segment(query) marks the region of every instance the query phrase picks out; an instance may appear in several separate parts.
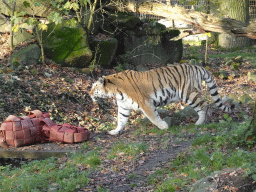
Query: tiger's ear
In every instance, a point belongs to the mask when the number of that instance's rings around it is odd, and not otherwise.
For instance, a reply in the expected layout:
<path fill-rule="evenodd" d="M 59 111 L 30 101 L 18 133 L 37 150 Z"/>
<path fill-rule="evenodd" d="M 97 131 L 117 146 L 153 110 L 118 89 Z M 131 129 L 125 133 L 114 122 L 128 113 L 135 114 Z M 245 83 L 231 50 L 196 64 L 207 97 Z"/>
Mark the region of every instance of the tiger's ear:
<path fill-rule="evenodd" d="M 105 82 L 106 83 L 104 78 L 100 77 L 99 80 L 100 83 L 104 86 L 105 86 Z"/>

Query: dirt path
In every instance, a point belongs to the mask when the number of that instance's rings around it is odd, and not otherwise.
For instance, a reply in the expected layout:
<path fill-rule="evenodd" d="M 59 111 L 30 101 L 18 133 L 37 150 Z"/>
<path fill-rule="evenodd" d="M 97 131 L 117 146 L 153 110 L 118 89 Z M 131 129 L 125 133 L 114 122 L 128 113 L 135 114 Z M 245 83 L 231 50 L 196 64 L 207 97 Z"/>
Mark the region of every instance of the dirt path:
<path fill-rule="evenodd" d="M 171 140 L 168 144 L 167 150 L 162 148 L 158 150 L 149 151 L 145 154 L 139 156 L 134 160 L 133 165 L 126 165 L 130 168 L 127 169 L 126 166 L 120 167 L 120 171 L 111 171 L 111 167 L 114 167 L 116 162 L 112 159 L 108 160 L 106 159 L 102 164 L 103 169 L 98 171 L 92 171 L 89 177 L 90 179 L 89 185 L 84 189 L 78 191 L 97 191 L 97 187 L 101 187 L 112 192 L 122 192 L 149 191 L 153 189 L 153 186 L 149 185 L 148 182 L 149 176 L 154 173 L 160 168 L 165 167 L 165 163 L 169 160 L 175 158 L 179 152 L 187 150 L 190 145 L 191 145 L 191 141 L 183 141 L 177 144 Z M 105 139 L 113 136 L 102 136 L 102 139 Z M 126 137 L 124 135 L 119 137 Z"/>

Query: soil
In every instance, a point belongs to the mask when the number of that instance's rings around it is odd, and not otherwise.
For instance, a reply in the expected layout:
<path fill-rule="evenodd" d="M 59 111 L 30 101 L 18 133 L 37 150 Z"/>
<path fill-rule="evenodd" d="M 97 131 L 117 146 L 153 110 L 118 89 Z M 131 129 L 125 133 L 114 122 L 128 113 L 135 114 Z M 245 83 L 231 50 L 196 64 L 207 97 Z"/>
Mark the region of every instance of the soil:
<path fill-rule="evenodd" d="M 138 156 L 131 164 L 125 164 L 122 166 L 120 166 L 118 171 L 114 171 L 109 168 L 115 166 L 116 162 L 113 160 L 105 160 L 103 166 L 103 171 L 92 172 L 90 175 L 91 179 L 87 188 L 79 191 L 97 191 L 97 187 L 101 186 L 101 187 L 112 192 L 145 191 L 149 191 L 153 190 L 153 186 L 147 184 L 149 175 L 155 172 L 160 168 L 165 167 L 165 163 L 169 160 L 176 157 L 177 153 L 184 151 L 190 146 L 191 141 L 183 141 L 178 144 L 170 140 L 168 144 L 168 149 L 154 150 L 151 151 Z M 130 131 L 126 131 L 121 135 L 116 137 L 114 140 L 119 140 L 124 137 L 129 140 Z M 147 142 L 155 140 L 155 136 L 151 137 L 146 136 L 140 140 L 147 140 Z M 112 140 L 109 135 L 101 135 L 100 138 L 104 138 L 104 140 Z M 130 175 L 134 175 L 134 177 L 130 177 Z"/>
<path fill-rule="evenodd" d="M 0 122 L 1 124 L 8 115 L 24 115 L 27 111 L 37 109 L 49 112 L 54 121 L 58 123 L 66 122 L 86 127 L 92 132 L 92 136 L 89 142 L 93 148 L 97 148 L 101 147 L 102 162 L 100 171 L 93 171 L 90 175 L 90 181 L 88 186 L 77 191 L 97 191 L 97 187 L 102 187 L 107 190 L 115 192 L 130 191 L 152 191 L 154 187 L 147 183 L 149 175 L 156 172 L 160 168 L 166 167 L 168 170 L 168 161 L 176 157 L 179 152 L 185 151 L 189 148 L 194 136 L 193 134 L 185 133 L 182 140 L 175 135 L 171 136 L 164 146 L 161 140 L 164 136 L 152 134 L 133 136 L 136 128 L 133 124 L 134 120 L 144 116 L 140 113 L 133 112 L 130 119 L 130 124 L 121 135 L 115 136 L 110 136 L 100 128 L 103 122 L 113 122 L 117 115 L 117 109 L 115 101 L 111 100 L 101 105 L 97 106 L 93 105 L 88 93 L 93 82 L 103 75 L 107 75 L 118 72 L 115 68 L 111 69 L 103 69 L 99 67 L 89 74 L 84 74 L 80 70 L 65 68 L 61 68 L 50 60 L 46 60 L 47 66 L 37 65 L 29 66 L 23 71 L 16 72 L 11 70 L 8 62 L 12 51 L 10 49 L 7 44 L 8 34 L 0 34 L 0 41 L 1 46 L 0 53 L 0 68 L 5 80 L 15 83 L 15 88 L 8 91 L 4 91 L 0 89 L 0 103 L 4 102 L 4 107 L 0 108 Z M 255 85 L 248 82 L 247 77 L 248 71 L 252 71 L 251 63 L 244 60 L 239 72 L 239 77 L 223 81 L 221 78 L 215 78 L 219 88 L 220 95 L 228 95 L 231 93 L 236 93 L 237 98 L 245 94 L 249 94 L 255 100 Z M 252 191 L 256 188 L 255 182 L 249 177 L 243 178 L 244 170 L 226 170 L 225 173 L 218 175 L 212 179 L 217 182 L 216 189 L 208 189 L 212 191 L 243 191 L 243 190 Z M 106 149 L 121 141 L 128 142 L 145 142 L 149 145 L 146 153 L 140 154 L 134 159 L 130 159 L 119 154 L 115 159 L 107 159 Z M 41 152 L 54 151 L 59 151 L 63 152 L 62 157 L 64 161 L 66 157 L 65 152 L 87 150 L 83 148 L 84 143 L 75 144 L 47 143 L 21 147 L 17 149 L 9 148 L 5 151 L 15 151 L 22 152 L 37 151 Z M 16 167 L 20 167 L 22 161 L 26 162 L 32 159 L 23 157 L 16 158 L 0 159 L 0 166 L 11 164 Z M 207 123 L 223 120 L 222 112 L 215 110 L 209 110 Z M 218 71 L 220 67 L 229 70 L 224 64 L 224 60 L 216 59 L 212 59 L 208 62 L 212 65 L 211 72 Z M 252 115 L 252 106 L 245 104 L 238 110 L 243 110 L 248 117 Z M 179 124 L 186 124 L 197 121 L 192 117 L 184 117 Z M 238 121 L 242 121 L 241 117 L 236 113 L 232 113 L 232 119 Z M 16 51 L 28 45 L 28 41 L 17 46 Z M 222 51 L 210 49 L 208 54 L 218 54 Z M 184 51 L 184 59 L 187 59 L 189 54 L 185 46 Z M 181 104 L 175 104 L 173 110 L 177 110 L 181 109 Z M 159 66 L 147 66 L 151 69 Z M 198 51 L 204 54 L 203 50 L 198 49 Z M 13 81 L 14 77 L 18 79 Z"/>

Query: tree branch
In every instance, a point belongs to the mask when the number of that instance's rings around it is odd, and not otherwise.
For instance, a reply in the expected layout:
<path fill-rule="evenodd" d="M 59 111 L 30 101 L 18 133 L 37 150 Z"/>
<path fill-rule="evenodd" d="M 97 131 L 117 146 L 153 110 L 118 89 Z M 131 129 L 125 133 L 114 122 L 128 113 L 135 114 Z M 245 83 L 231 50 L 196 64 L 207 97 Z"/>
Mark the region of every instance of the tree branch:
<path fill-rule="evenodd" d="M 10 21 L 9 17 L 5 16 L 4 14 L 0 13 L 0 17 L 6 22 L 4 23 L 9 23 Z"/>
<path fill-rule="evenodd" d="M 2 0 L 2 1 L 11 12 L 12 10 L 12 9 L 9 5 L 5 0 Z"/>

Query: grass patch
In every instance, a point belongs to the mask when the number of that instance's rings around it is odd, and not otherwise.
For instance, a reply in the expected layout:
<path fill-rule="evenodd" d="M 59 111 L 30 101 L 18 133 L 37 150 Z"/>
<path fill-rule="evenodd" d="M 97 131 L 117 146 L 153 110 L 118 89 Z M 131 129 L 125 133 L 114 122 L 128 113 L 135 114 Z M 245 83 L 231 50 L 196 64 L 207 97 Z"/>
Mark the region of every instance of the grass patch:
<path fill-rule="evenodd" d="M 68 167 L 66 163 L 63 164 L 54 158 L 49 158 L 49 159 L 38 161 L 39 160 L 32 161 L 28 164 L 24 164 L 19 168 L 13 169 L 9 166 L 4 167 L 0 167 L 0 181 L 1 179 L 0 191 L 6 191 L 4 192 L 13 191 L 59 191 L 73 191 L 82 187 L 83 186 L 87 185 L 89 181 L 88 176 L 89 172 L 85 171 L 81 172 L 75 164 L 69 165 Z"/>
<path fill-rule="evenodd" d="M 147 145 L 144 143 L 131 143 L 127 144 L 123 142 L 118 142 L 120 143 L 115 144 L 112 148 L 110 152 L 110 153 L 107 158 L 110 159 L 112 159 L 116 157 L 121 155 L 121 156 L 125 155 L 126 156 L 132 156 L 130 157 L 135 158 L 137 154 L 146 152 L 147 148 Z"/>
<path fill-rule="evenodd" d="M 162 130 L 157 127 L 150 121 L 146 118 L 142 119 L 140 118 L 136 120 L 136 126 L 139 127 L 134 133 L 135 137 L 137 135 L 147 134 L 147 135 L 149 134 L 162 135 L 166 133 L 166 130 Z"/>
<path fill-rule="evenodd" d="M 87 153 L 89 154 L 80 153 L 76 153 L 72 155 L 68 163 L 68 165 L 72 165 L 71 166 L 75 164 L 78 165 L 92 168 L 96 168 L 97 166 L 101 164 L 101 160 L 100 159 L 97 151 L 91 151 Z"/>
<path fill-rule="evenodd" d="M 158 170 L 159 175 L 155 173 L 148 177 L 148 183 L 155 186 L 155 191 L 175 191 L 180 189 L 188 191 L 194 182 L 202 178 L 209 175 L 215 171 L 221 170 L 227 168 L 242 168 L 246 170 L 248 175 L 256 173 L 256 153 L 247 150 L 252 146 L 245 139 L 243 135 L 249 124 L 249 122 L 243 123 L 245 124 L 230 122 L 225 122 L 223 123 L 204 125 L 197 128 L 207 133 L 206 134 L 199 136 L 194 140 L 190 149 L 185 152 L 180 152 L 176 158 L 169 161 L 165 168 Z M 183 129 L 189 129 L 188 127 Z"/>

